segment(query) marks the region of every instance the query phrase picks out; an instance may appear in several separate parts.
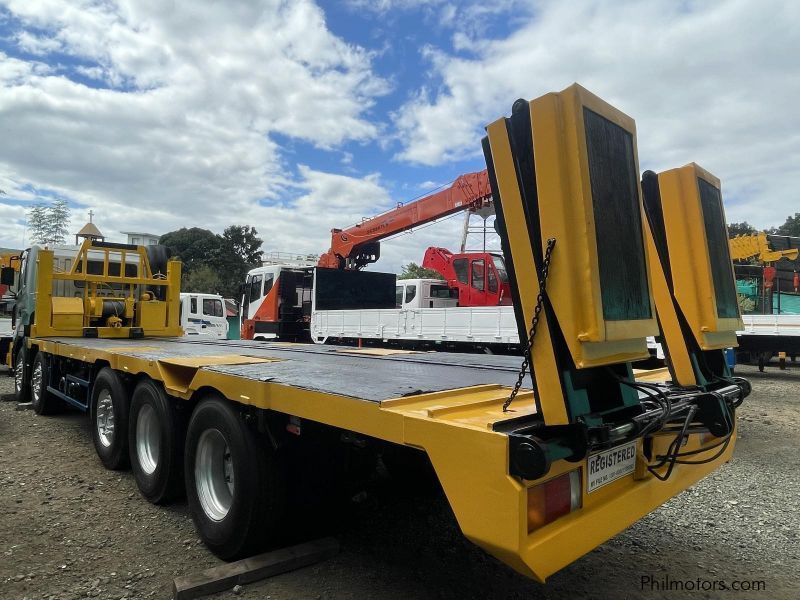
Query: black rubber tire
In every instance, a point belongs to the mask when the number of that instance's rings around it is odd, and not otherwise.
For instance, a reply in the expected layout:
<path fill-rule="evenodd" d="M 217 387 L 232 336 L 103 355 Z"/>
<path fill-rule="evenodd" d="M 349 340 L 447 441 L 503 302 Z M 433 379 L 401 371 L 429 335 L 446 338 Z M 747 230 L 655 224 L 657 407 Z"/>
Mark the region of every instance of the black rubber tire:
<path fill-rule="evenodd" d="M 222 560 L 233 560 L 252 555 L 280 543 L 286 508 L 286 471 L 282 456 L 274 451 L 245 421 L 230 402 L 216 395 L 210 395 L 197 406 L 192 415 L 187 432 L 185 463 L 186 492 L 193 520 L 201 538 L 209 549 Z M 213 430 L 221 433 L 230 454 L 234 485 L 230 507 L 221 519 L 215 520 L 205 513 L 199 498 L 195 467 L 199 442 L 204 432 Z"/>
<path fill-rule="evenodd" d="M 183 458 L 186 428 L 185 418 L 171 399 L 167 397 L 162 388 L 149 378 L 138 383 L 132 395 L 129 426 L 129 443 L 130 462 L 140 493 L 152 504 L 165 504 L 183 495 L 184 490 L 183 467 Z M 154 412 L 150 413 L 156 422 L 151 421 L 151 426 L 156 428 L 155 434 L 159 440 L 157 450 L 150 459 L 155 463 L 155 467 L 145 468 L 137 443 L 138 428 L 143 425 L 139 417 L 145 407 L 150 407 Z"/>
<path fill-rule="evenodd" d="M 49 378 L 49 361 L 43 352 L 37 352 L 34 358 L 30 371 L 30 401 L 35 412 L 40 415 L 48 415 L 55 414 L 63 405 L 62 401 L 51 393 L 46 389 Z M 38 390 L 36 386 L 37 377 L 35 376 L 37 369 L 41 369 L 41 375 L 38 379 L 39 383 Z"/>
<path fill-rule="evenodd" d="M 128 392 L 116 372 L 108 367 L 104 367 L 98 373 L 92 386 L 90 400 L 90 422 L 93 442 L 98 456 L 105 467 L 110 470 L 123 470 L 129 467 L 128 443 L 129 401 Z M 110 394 L 113 417 L 113 436 L 107 445 L 103 440 L 98 429 L 97 416 L 98 401 L 105 390 Z"/>
<path fill-rule="evenodd" d="M 154 277 L 159 276 L 166 277 L 167 271 L 167 266 L 170 256 L 169 247 L 157 244 L 151 245 L 145 247 L 151 271 Z M 165 300 L 166 292 L 166 287 L 162 286 L 149 286 L 148 291 L 152 292 L 157 300 Z"/>
<path fill-rule="evenodd" d="M 25 403 L 29 401 L 30 395 L 30 371 L 27 358 L 28 352 L 25 340 L 23 339 L 15 356 L 15 363 L 14 373 L 15 383 L 14 392 L 15 400 L 19 403 Z M 21 377 L 18 377 L 18 371 L 21 371 Z"/>

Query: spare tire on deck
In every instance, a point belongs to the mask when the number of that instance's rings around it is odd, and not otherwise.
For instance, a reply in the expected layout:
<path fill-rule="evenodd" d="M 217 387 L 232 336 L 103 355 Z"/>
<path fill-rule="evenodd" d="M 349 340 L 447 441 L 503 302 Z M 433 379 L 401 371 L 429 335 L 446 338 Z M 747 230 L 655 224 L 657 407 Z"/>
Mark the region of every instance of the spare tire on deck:
<path fill-rule="evenodd" d="M 166 279 L 167 271 L 167 266 L 170 256 L 170 251 L 168 247 L 163 245 L 158 244 L 146 246 L 146 252 L 152 276 L 159 279 Z M 165 300 L 166 292 L 166 287 L 162 286 L 149 286 L 147 291 L 153 293 L 154 297 L 159 300 Z"/>

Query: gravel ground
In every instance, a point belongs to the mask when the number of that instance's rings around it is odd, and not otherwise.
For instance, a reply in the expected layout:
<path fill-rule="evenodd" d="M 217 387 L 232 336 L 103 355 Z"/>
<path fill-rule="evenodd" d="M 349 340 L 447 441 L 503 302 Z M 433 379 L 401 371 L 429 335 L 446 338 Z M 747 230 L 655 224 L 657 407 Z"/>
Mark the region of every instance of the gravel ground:
<path fill-rule="evenodd" d="M 386 481 L 373 484 L 334 526 L 343 549 L 336 558 L 312 567 L 241 588 L 238 595 L 228 591 L 215 597 L 288 598 L 596 598 L 617 597 L 674 598 L 683 595 L 700 598 L 744 597 L 797 598 L 796 581 L 800 566 L 798 503 L 800 490 L 800 367 L 783 372 L 771 367 L 763 374 L 749 366 L 738 370 L 753 382 L 754 392 L 739 411 L 740 438 L 732 462 L 596 550 L 552 577 L 546 586 L 524 579 L 463 539 L 445 502 L 440 496 L 404 497 Z M 0 402 L 0 598 L 169 598 L 173 578 L 221 563 L 198 541 L 185 503 L 155 508 L 139 497 L 132 474 L 104 471 L 94 453 L 85 416 L 75 413 L 40 418 L 31 411 L 16 411 L 14 402 Z M 669 580 L 764 581 L 765 593 L 699 592 L 688 594 L 642 587 L 643 576 L 661 582 Z M 0 394 L 12 391 L 12 380 L 0 372 Z"/>

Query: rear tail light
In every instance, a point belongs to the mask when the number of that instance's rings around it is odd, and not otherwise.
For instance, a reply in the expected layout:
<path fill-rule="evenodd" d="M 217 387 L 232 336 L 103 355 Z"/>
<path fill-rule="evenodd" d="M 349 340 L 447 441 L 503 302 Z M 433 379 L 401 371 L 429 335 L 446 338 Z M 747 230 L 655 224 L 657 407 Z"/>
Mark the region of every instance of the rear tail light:
<path fill-rule="evenodd" d="M 528 519 L 528 532 L 535 530 L 576 509 L 581 507 L 582 499 L 580 469 L 576 469 L 546 482 L 532 487 L 528 489 L 527 509 Z"/>

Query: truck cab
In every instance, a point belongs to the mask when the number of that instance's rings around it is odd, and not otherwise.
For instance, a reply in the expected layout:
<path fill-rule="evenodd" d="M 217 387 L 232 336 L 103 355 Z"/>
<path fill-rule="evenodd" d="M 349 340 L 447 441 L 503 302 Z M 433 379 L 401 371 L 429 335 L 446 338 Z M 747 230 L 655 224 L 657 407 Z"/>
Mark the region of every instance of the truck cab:
<path fill-rule="evenodd" d="M 422 266 L 439 272 L 446 280 L 449 287 L 457 291 L 458 299 L 458 306 L 491 306 L 512 305 L 513 301 L 510 292 L 510 286 L 504 259 L 500 253 L 472 252 L 455 254 L 444 248 L 430 247 L 426 250 Z"/>
<path fill-rule="evenodd" d="M 273 264 L 255 268 L 249 271 L 245 282 L 241 288 L 241 314 L 240 319 L 241 339 L 298 339 L 307 334 L 311 311 L 311 294 L 313 278 L 313 268 Z"/>
<path fill-rule="evenodd" d="M 445 281 L 434 279 L 403 279 L 396 282 L 396 307 L 402 309 L 427 308 L 445 308 L 458 306 L 458 294 L 456 290 L 449 287 Z"/>
<path fill-rule="evenodd" d="M 180 293 L 180 316 L 180 320 L 185 336 L 193 337 L 198 336 L 219 339 L 226 339 L 228 332 L 228 323 L 225 317 L 224 300 L 219 294 L 195 293 Z"/>

